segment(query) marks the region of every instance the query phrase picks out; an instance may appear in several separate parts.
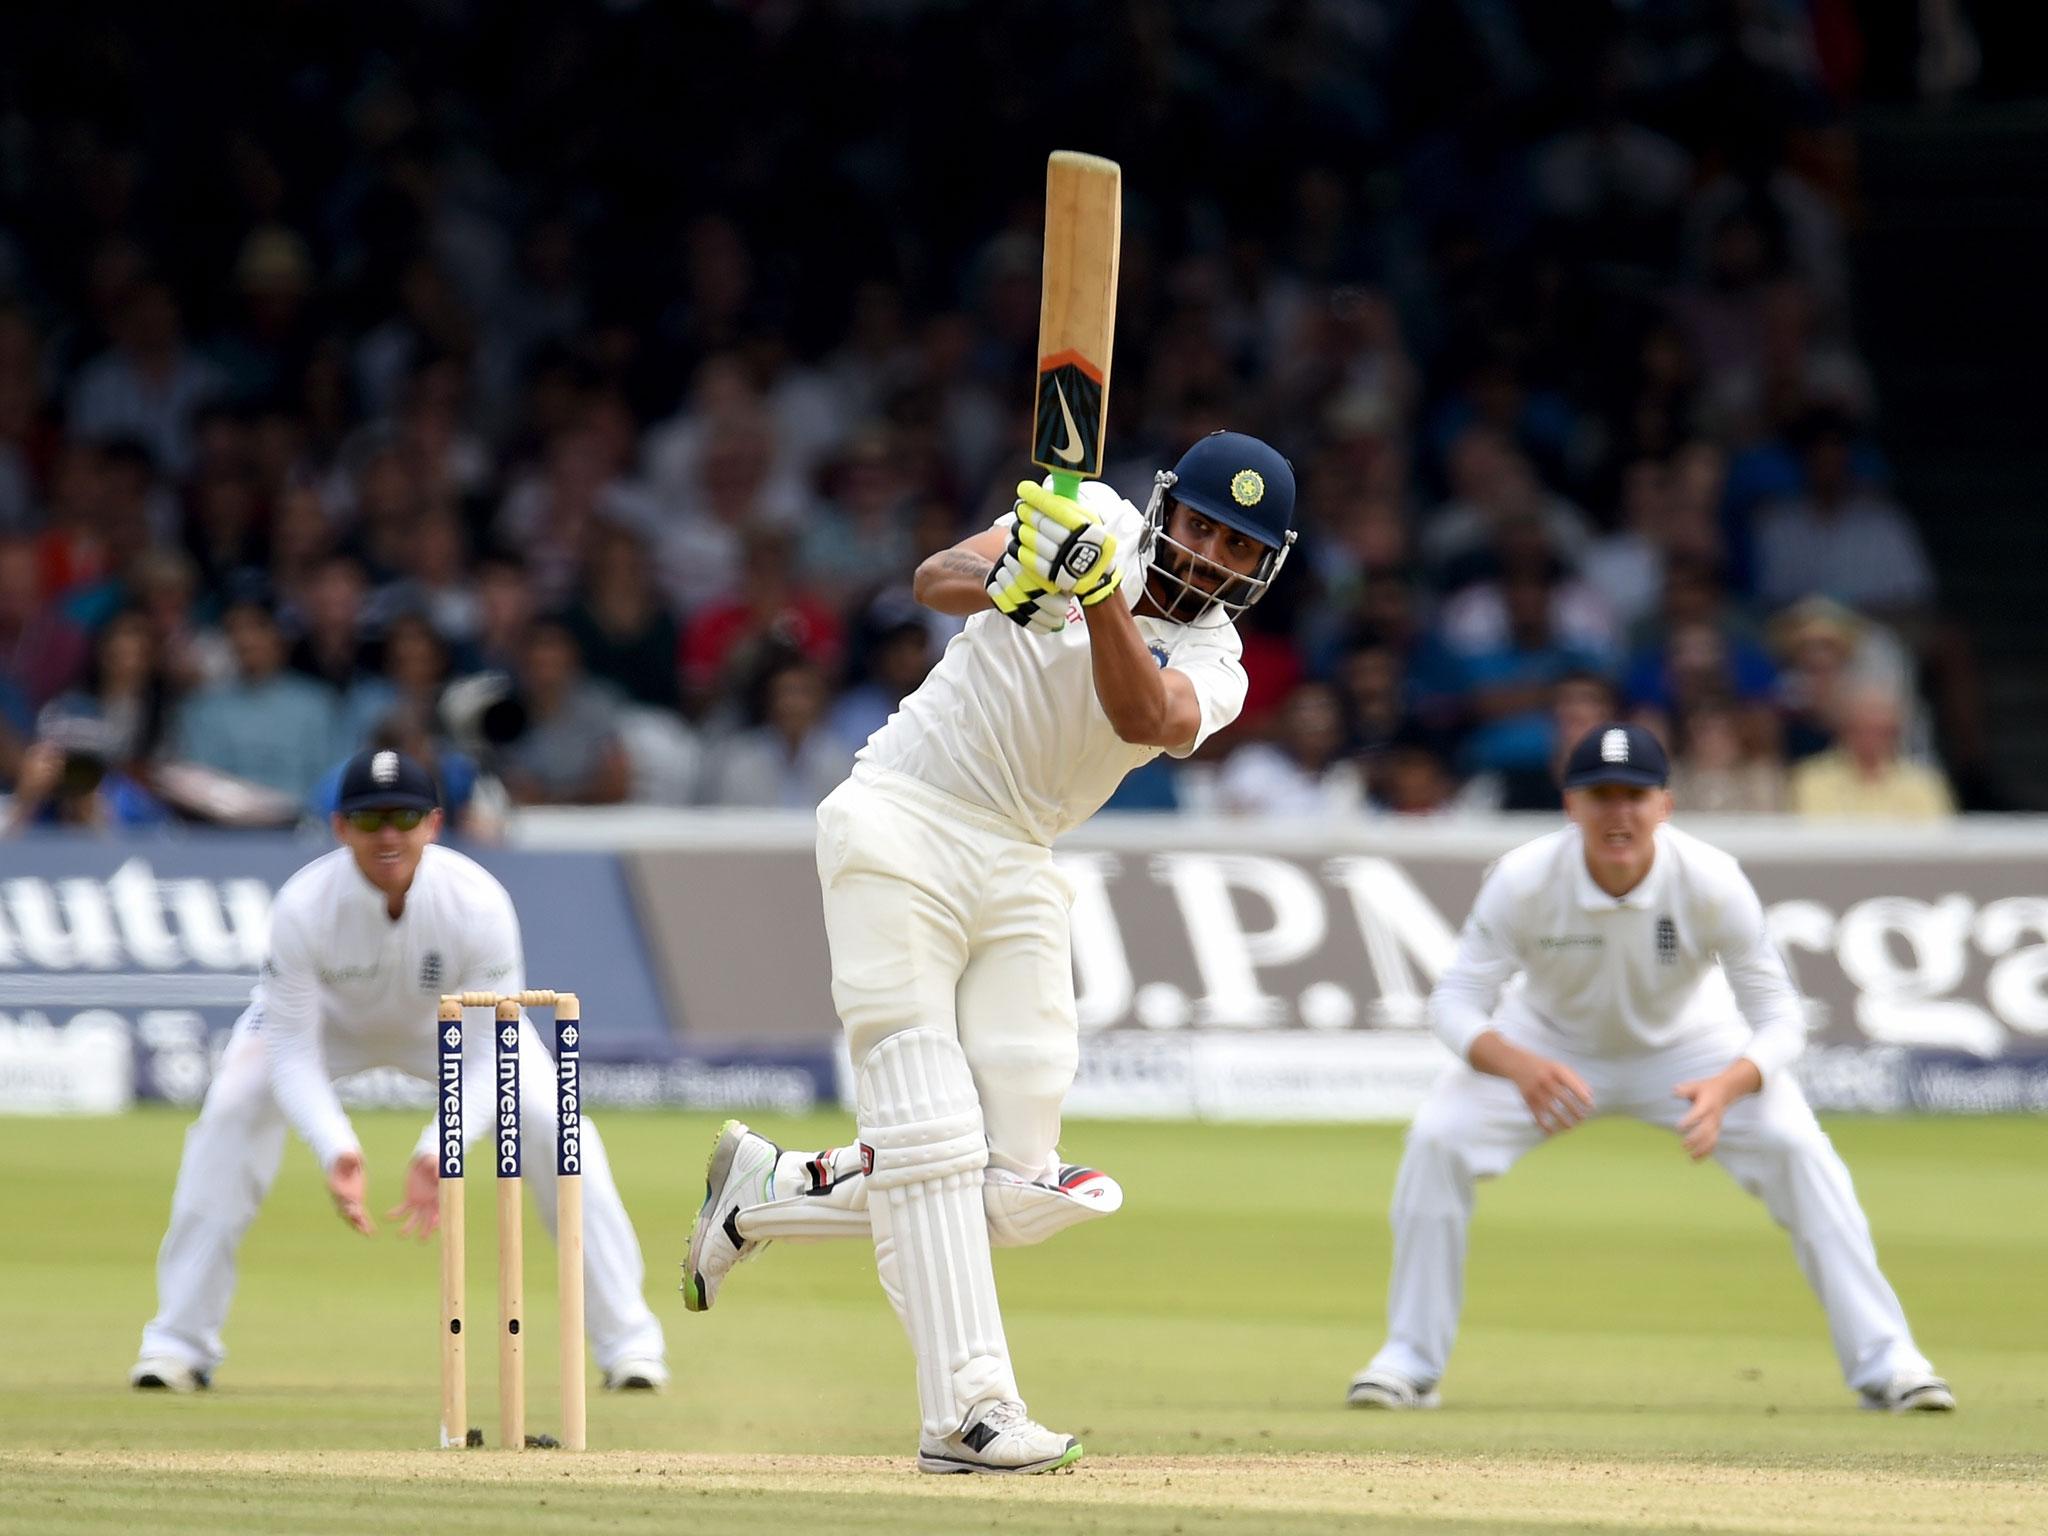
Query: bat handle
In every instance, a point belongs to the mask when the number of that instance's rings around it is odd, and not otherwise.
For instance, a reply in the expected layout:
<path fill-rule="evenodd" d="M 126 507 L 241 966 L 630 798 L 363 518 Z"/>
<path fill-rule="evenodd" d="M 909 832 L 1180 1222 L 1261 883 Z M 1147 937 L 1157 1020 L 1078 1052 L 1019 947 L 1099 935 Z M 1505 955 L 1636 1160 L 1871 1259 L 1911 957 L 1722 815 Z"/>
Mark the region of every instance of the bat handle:
<path fill-rule="evenodd" d="M 1077 500 L 1082 478 L 1078 475 L 1054 470 L 1051 477 L 1055 494 L 1068 499 Z"/>

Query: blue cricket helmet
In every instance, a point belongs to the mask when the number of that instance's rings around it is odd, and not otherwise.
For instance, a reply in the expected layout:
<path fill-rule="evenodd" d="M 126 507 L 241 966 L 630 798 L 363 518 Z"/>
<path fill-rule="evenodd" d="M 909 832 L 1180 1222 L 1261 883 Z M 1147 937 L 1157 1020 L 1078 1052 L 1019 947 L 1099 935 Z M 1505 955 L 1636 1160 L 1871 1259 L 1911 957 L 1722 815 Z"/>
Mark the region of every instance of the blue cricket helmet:
<path fill-rule="evenodd" d="M 1150 575 L 1180 588 L 1160 603 L 1169 618 L 1192 623 L 1216 606 L 1239 616 L 1263 595 L 1279 571 L 1297 535 L 1294 526 L 1296 483 L 1293 467 L 1283 455 L 1262 440 L 1240 433 L 1217 430 L 1193 444 L 1171 470 L 1158 472 L 1146 514 L 1146 551 L 1151 563 Z M 1227 570 L 1213 593 L 1187 580 L 1184 575 L 1200 565 L 1221 569 L 1176 541 L 1166 531 L 1170 502 L 1179 502 L 1204 517 L 1256 540 L 1267 549 L 1251 575 Z"/>
<path fill-rule="evenodd" d="M 1283 455 L 1260 439 L 1229 431 L 1215 431 L 1198 441 L 1183 454 L 1173 470 L 1172 496 L 1210 519 L 1276 548 L 1285 548 L 1292 538 L 1296 483 L 1292 467 Z"/>

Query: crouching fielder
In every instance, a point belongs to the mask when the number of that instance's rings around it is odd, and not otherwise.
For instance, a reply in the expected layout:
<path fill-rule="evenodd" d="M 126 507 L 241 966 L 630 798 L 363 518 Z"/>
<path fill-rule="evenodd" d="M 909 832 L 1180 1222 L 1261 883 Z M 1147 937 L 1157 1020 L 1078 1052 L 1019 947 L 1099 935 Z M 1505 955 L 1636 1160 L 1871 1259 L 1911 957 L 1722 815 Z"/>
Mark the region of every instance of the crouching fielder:
<path fill-rule="evenodd" d="M 1247 690 L 1233 618 L 1265 592 L 1292 541 L 1293 475 L 1283 456 L 1249 436 L 1212 433 L 1159 477 L 1145 516 L 1099 483 L 1084 484 L 1079 503 L 1027 483 L 1012 515 L 919 567 L 919 600 L 969 621 L 929 677 L 863 748 L 851 779 L 819 807 L 817 851 L 835 997 L 857 1079 L 858 1145 L 817 1153 L 787 1153 L 733 1122 L 715 1148 L 683 1282 L 691 1310 L 709 1308 L 732 1265 L 777 1237 L 872 1236 L 882 1285 L 903 1322 L 915 1357 L 923 1472 L 1043 1472 L 1079 1457 L 1079 1443 L 1031 1421 L 1019 1393 L 997 1304 L 990 1243 L 1035 1242 L 1077 1219 L 1114 1210 L 1121 1194 L 1106 1176 L 1057 1161 L 1061 1107 L 1078 1063 L 1067 884 L 1052 862 L 1050 843 L 1097 811 L 1125 774 L 1164 751 L 1183 757 L 1239 714 Z"/>
<path fill-rule="evenodd" d="M 145 1327 L 132 1385 L 183 1391 L 205 1387 L 224 1356 L 222 1333 L 234 1290 L 238 1247 L 277 1174 L 287 1123 L 312 1147 L 342 1220 L 365 1235 L 372 1231 L 364 1156 L 332 1081 L 374 1067 L 394 1068 L 432 1082 L 436 1076 L 438 1001 L 444 992 L 525 990 L 518 918 L 505 888 L 476 862 L 432 843 L 442 823 L 433 778 L 420 764 L 394 751 L 360 752 L 344 768 L 333 829 L 342 846 L 316 859 L 284 883 L 272 906 L 269 949 L 249 1007 L 239 1019 L 185 1147 L 157 1268 L 159 1311 Z M 643 1260 L 596 1129 L 583 1121 L 587 1324 L 595 1355 L 612 1388 L 658 1389 L 667 1381 L 661 1328 L 642 1297 Z M 555 1137 L 554 1064 L 532 1024 L 521 1021 L 521 1137 L 544 1147 Z M 414 1151 L 401 1204 L 387 1216 L 425 1238 L 438 1222 L 437 1121 L 428 1123 Z M 462 1096 L 470 1107 L 493 1103 L 493 1030 L 470 1031 Z M 556 1219 L 553 1158 L 541 1158 L 528 1169 L 540 1212 L 551 1233 Z M 466 1114 L 471 1140 L 490 1133 L 496 1114 Z"/>
<path fill-rule="evenodd" d="M 1351 1384 L 1348 1401 L 1361 1408 L 1432 1408 L 1458 1325 L 1475 1181 L 1504 1174 L 1528 1149 L 1598 1113 L 1622 1113 L 1675 1131 L 1694 1160 L 1714 1156 L 1790 1233 L 1799 1266 L 1824 1307 L 1843 1376 L 1866 1407 L 1896 1411 L 1953 1409 L 1954 1397 L 1915 1345 L 1898 1299 L 1883 1275 L 1848 1173 L 1787 1069 L 1804 1044 L 1802 1006 L 1751 885 L 1733 858 L 1664 824 L 1671 808 L 1664 751 L 1645 730 L 1610 723 L 1579 741 L 1566 764 L 1565 801 L 1572 825 L 1509 852 L 1485 878 L 1452 963 L 1430 996 L 1431 1026 L 1461 1060 L 1428 1097 L 1411 1126 L 1392 1204 L 1394 1248 L 1386 1344 Z M 1701 987 L 1717 963 L 1729 986 Z M 1501 994 L 1518 971 L 1523 986 Z"/>

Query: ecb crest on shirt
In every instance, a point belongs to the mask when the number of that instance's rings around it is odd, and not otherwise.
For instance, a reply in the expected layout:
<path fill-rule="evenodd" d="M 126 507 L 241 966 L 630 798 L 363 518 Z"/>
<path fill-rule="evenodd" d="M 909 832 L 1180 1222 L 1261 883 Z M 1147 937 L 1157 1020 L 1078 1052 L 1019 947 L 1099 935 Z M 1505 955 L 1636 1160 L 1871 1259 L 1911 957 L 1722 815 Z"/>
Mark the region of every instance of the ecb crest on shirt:
<path fill-rule="evenodd" d="M 436 950 L 430 950 L 423 957 L 420 974 L 420 989 L 424 992 L 438 995 L 442 988 L 444 977 L 444 967 L 441 953 Z"/>
<path fill-rule="evenodd" d="M 1657 956 L 1660 963 L 1668 966 L 1676 963 L 1678 956 L 1677 936 L 1674 920 L 1667 915 L 1658 917 L 1655 933 Z"/>

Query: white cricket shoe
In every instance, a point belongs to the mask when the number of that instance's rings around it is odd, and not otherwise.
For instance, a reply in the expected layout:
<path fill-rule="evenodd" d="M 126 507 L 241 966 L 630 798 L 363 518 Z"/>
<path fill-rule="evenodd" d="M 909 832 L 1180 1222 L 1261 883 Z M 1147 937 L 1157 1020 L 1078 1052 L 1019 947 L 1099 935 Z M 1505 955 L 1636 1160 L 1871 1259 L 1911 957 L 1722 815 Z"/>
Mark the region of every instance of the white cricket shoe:
<path fill-rule="evenodd" d="M 209 1389 L 210 1377 L 208 1373 L 174 1357 L 162 1356 L 145 1356 L 132 1368 L 129 1377 L 130 1386 L 140 1390 L 160 1390 L 183 1394 Z"/>
<path fill-rule="evenodd" d="M 708 1312 L 725 1277 L 733 1267 L 767 1246 L 765 1241 L 748 1241 L 740 1235 L 736 1219 L 739 1210 L 773 1199 L 773 1182 L 781 1148 L 735 1119 L 724 1122 L 706 1169 L 706 1195 L 691 1231 L 681 1287 L 688 1311 Z"/>
<path fill-rule="evenodd" d="M 992 1403 L 958 1433 L 938 1441 L 922 1440 L 917 1465 L 920 1472 L 938 1474 L 967 1473 L 1007 1475 L 1046 1473 L 1072 1464 L 1084 1454 L 1079 1440 L 1047 1429 L 1029 1418 L 1022 1402 L 1003 1398 Z"/>
<path fill-rule="evenodd" d="M 603 1385 L 606 1391 L 621 1392 L 646 1392 L 656 1394 L 663 1392 L 669 1383 L 669 1370 L 661 1360 L 649 1358 L 636 1358 L 622 1361 L 605 1372 Z"/>
<path fill-rule="evenodd" d="M 1925 1372 L 1910 1371 L 1897 1374 L 1881 1388 L 1863 1390 L 1860 1406 L 1865 1410 L 1898 1413 L 1955 1411 L 1956 1400 L 1946 1380 Z"/>
<path fill-rule="evenodd" d="M 1367 1368 L 1355 1376 L 1348 1390 L 1347 1402 L 1352 1407 L 1398 1411 L 1437 1409 L 1442 1401 L 1434 1385 L 1423 1386 L 1391 1370 Z"/>

